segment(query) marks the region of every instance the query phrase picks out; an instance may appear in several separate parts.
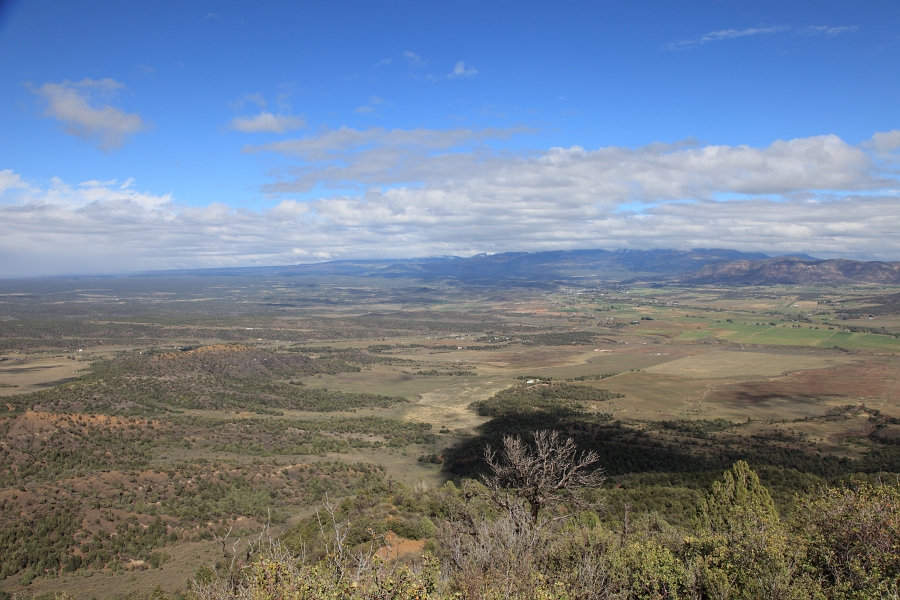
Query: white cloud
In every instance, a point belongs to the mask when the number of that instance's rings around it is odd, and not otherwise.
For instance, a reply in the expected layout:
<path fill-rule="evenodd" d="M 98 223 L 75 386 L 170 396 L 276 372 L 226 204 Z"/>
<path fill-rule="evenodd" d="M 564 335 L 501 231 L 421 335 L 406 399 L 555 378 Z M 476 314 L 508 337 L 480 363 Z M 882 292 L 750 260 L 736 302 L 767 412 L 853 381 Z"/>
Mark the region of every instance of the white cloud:
<path fill-rule="evenodd" d="M 742 29 L 724 29 L 709 32 L 696 38 L 684 40 L 672 43 L 664 44 L 662 48 L 668 50 L 679 50 L 692 48 L 704 45 L 711 42 L 719 41 L 763 34 L 779 33 L 790 29 L 786 26 L 761 26 Z"/>
<path fill-rule="evenodd" d="M 795 28 L 785 25 L 777 25 L 775 26 L 760 26 L 741 29 L 735 29 L 731 28 L 712 31 L 698 37 L 671 43 L 663 44 L 661 48 L 667 50 L 683 50 L 698 47 L 709 43 L 757 35 L 783 33 L 792 31 L 799 35 L 808 36 L 822 35 L 833 37 L 846 33 L 852 33 L 858 30 L 858 26 L 831 26 L 813 25 Z"/>
<path fill-rule="evenodd" d="M 418 68 L 426 65 L 427 63 L 417 54 L 413 52 L 409 51 L 403 51 L 402 56 L 407 59 L 407 62 L 412 66 Z"/>
<path fill-rule="evenodd" d="M 283 133 L 287 131 L 305 127 L 305 121 L 303 118 L 290 115 L 276 114 L 263 110 L 259 114 L 252 116 L 238 116 L 232 119 L 229 126 L 235 130 L 247 133 L 270 132 L 275 133 Z"/>
<path fill-rule="evenodd" d="M 47 107 L 45 115 L 56 119 L 64 124 L 66 133 L 97 143 L 102 150 L 107 151 L 121 147 L 133 134 L 148 130 L 149 126 L 137 113 L 127 113 L 109 104 L 125 86 L 115 80 L 107 78 L 102 80 L 84 79 L 77 82 L 47 83 L 31 91 L 47 100 Z"/>
<path fill-rule="evenodd" d="M 482 182 L 492 188 L 503 187 L 514 189 L 525 181 L 533 193 L 582 194 L 604 204 L 641 200 L 647 201 L 710 197 L 721 192 L 749 194 L 791 193 L 798 190 L 869 189 L 884 185 L 884 179 L 873 175 L 870 157 L 860 148 L 850 146 L 834 135 L 775 142 L 763 149 L 740 146 L 681 147 L 656 144 L 636 149 L 608 147 L 589 152 L 579 147 L 557 148 L 529 155 L 502 156 L 483 146 L 489 141 L 529 132 L 525 129 L 388 130 L 380 128 L 357 130 L 345 127 L 301 139 L 287 140 L 245 148 L 249 152 L 270 151 L 298 157 L 301 161 L 282 180 L 263 187 L 269 193 L 306 192 L 321 184 L 335 188 L 412 183 L 439 185 Z"/>
<path fill-rule="evenodd" d="M 300 158 L 304 163 L 290 169 L 291 179 L 264 187 L 267 192 L 290 192 L 307 191 L 320 184 L 344 188 L 418 181 L 425 177 L 453 178 L 469 169 L 484 151 L 478 149 L 488 140 L 507 139 L 514 135 L 529 132 L 528 128 L 490 129 L 474 130 L 466 129 L 444 130 L 416 129 L 410 130 L 375 128 L 361 130 L 343 127 L 300 139 L 285 140 L 257 146 L 246 146 L 245 152 L 277 152 Z M 450 154 L 451 148 L 459 151 Z"/>
<path fill-rule="evenodd" d="M 858 30 L 858 26 L 821 26 L 813 25 L 805 27 L 800 30 L 800 33 L 804 35 L 825 35 L 831 37 L 846 33 L 852 33 Z"/>
<path fill-rule="evenodd" d="M 357 107 L 354 111 L 355 113 L 364 114 L 373 112 L 376 109 L 373 107 L 364 105 L 364 106 Z"/>
<path fill-rule="evenodd" d="M 469 77 L 474 75 L 478 73 L 476 69 L 471 66 L 467 67 L 465 61 L 458 61 L 455 65 L 453 71 L 447 76 L 448 78 L 465 77 Z"/>
<path fill-rule="evenodd" d="M 21 176 L 10 169 L 3 170 L 0 170 L 0 195 L 3 195 L 8 189 L 28 189 L 29 186 L 21 179 Z"/>
<path fill-rule="evenodd" d="M 328 258 L 393 257 L 578 248 L 727 247 L 773 254 L 794 252 L 868 259 L 900 260 L 900 199 L 896 174 L 878 157 L 880 149 L 895 147 L 894 133 L 876 134 L 867 146 L 850 145 L 832 134 L 777 142 L 762 147 L 651 144 L 640 148 L 559 148 L 516 154 L 492 150 L 489 142 L 521 132 L 508 130 L 356 130 L 345 128 L 256 148 L 283 152 L 297 162 L 298 172 L 266 189 L 286 193 L 315 185 L 353 190 L 308 200 L 281 198 L 271 208 L 255 211 L 215 204 L 199 207 L 180 205 L 170 195 L 141 192 L 133 182 L 91 180 L 75 186 L 56 179 L 44 184 L 28 181 L 11 171 L 0 171 L 0 255 L 0 276 L 122 271 L 170 268 L 294 263 Z"/>
<path fill-rule="evenodd" d="M 900 149 L 900 130 L 895 129 L 887 132 L 878 132 L 873 135 L 871 140 L 866 142 L 864 146 L 874 149 L 878 154 L 885 155 Z"/>

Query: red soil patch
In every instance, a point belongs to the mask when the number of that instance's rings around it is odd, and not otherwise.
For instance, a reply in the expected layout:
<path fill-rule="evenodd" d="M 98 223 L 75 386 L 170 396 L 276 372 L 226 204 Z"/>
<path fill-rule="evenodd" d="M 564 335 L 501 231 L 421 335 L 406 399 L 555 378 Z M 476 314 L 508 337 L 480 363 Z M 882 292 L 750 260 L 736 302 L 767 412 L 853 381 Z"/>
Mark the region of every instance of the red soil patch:
<path fill-rule="evenodd" d="M 141 419 L 129 419 L 115 416 L 79 414 L 75 415 L 60 414 L 40 411 L 28 411 L 19 416 L 13 421 L 7 433 L 7 437 L 11 438 L 19 436 L 32 436 L 38 434 L 50 435 L 59 429 L 81 425 L 94 427 L 98 426 L 121 427 L 131 424 L 138 426 L 146 426 L 149 421 Z"/>
<path fill-rule="evenodd" d="M 377 550 L 377 554 L 382 558 L 387 559 L 395 559 L 403 556 L 420 552 L 424 549 L 425 544 L 425 540 L 409 540 L 396 535 L 393 531 L 388 531 L 385 537 L 386 544 Z"/>

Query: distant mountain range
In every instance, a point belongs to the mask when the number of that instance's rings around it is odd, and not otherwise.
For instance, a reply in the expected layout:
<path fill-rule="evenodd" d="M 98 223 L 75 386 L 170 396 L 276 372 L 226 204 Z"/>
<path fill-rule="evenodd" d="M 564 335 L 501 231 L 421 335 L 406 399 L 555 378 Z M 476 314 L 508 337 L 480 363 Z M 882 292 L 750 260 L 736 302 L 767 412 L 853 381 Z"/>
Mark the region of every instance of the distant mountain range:
<path fill-rule="evenodd" d="M 677 280 L 684 283 L 703 284 L 772 285 L 775 284 L 828 284 L 845 283 L 900 284 L 900 262 L 856 261 L 844 259 L 816 260 L 793 257 L 780 257 L 761 260 L 737 260 L 725 263 L 709 263 L 696 272 L 679 276 Z"/>
<path fill-rule="evenodd" d="M 769 255 L 722 249 L 662 250 L 613 250 L 583 250 L 482 254 L 464 258 L 452 256 L 404 259 L 345 260 L 287 266 L 206 269 L 196 270 L 158 271 L 149 274 L 160 275 L 224 276 L 234 275 L 305 276 L 336 276 L 431 279 L 453 279 L 470 283 L 490 283 L 499 281 L 522 282 L 543 282 L 586 278 L 610 281 L 620 281 L 637 278 L 666 279 L 693 272 L 711 263 L 725 263 L 730 261 L 768 259 Z"/>
<path fill-rule="evenodd" d="M 725 249 L 698 249 L 686 250 L 583 250 L 482 254 L 465 258 L 450 256 L 408 259 L 344 260 L 302 265 L 167 271 L 156 271 L 153 275 L 227 276 L 274 276 L 283 277 L 328 276 L 391 278 L 407 278 L 423 280 L 455 280 L 474 285 L 504 283 L 530 285 L 596 280 L 632 283 L 640 281 L 661 283 L 757 285 L 854 282 L 884 284 L 900 284 L 900 262 L 866 262 L 840 259 L 822 260 L 806 255 L 773 257 L 760 253 L 747 253 Z"/>

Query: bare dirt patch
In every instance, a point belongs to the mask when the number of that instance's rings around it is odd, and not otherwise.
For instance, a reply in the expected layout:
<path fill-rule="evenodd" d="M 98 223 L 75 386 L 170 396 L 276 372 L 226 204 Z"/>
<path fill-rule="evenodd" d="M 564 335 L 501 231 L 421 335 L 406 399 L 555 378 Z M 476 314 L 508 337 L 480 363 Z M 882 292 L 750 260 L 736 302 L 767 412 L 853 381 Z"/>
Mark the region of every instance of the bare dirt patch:
<path fill-rule="evenodd" d="M 474 429 L 489 419 L 478 415 L 468 407 L 473 401 L 487 398 L 496 392 L 508 386 L 509 382 L 501 377 L 485 381 L 462 382 L 423 393 L 414 404 L 405 414 L 405 418 L 413 421 L 430 423 L 436 427 L 445 427 L 459 433 L 472 433 Z"/>
<path fill-rule="evenodd" d="M 707 400 L 712 403 L 729 403 L 743 406 L 770 404 L 779 399 L 788 399 L 798 402 L 812 402 L 828 400 L 832 403 L 863 400 L 873 406 L 886 409 L 895 414 L 900 406 L 900 388 L 897 384 L 900 369 L 897 365 L 884 361 L 874 360 L 819 369 L 799 371 L 779 378 L 762 381 L 747 381 L 721 386 L 708 396 Z"/>
<path fill-rule="evenodd" d="M 379 556 L 384 559 L 396 559 L 406 555 L 418 553 L 424 549 L 425 544 L 425 540 L 410 540 L 399 536 L 390 530 L 385 537 L 385 545 L 381 547 L 376 551 Z"/>

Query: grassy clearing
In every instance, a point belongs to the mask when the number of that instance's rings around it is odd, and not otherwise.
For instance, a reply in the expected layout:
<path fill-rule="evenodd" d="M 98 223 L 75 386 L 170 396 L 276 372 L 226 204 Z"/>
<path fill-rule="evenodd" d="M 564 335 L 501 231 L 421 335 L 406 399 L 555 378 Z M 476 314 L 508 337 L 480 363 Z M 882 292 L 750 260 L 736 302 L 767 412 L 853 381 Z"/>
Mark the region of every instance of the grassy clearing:
<path fill-rule="evenodd" d="M 608 403 L 614 418 L 627 420 L 640 419 L 649 419 L 653 420 L 677 418 L 712 418 L 721 416 L 718 411 L 702 402 L 705 393 L 709 390 L 710 382 L 704 379 L 677 376 L 640 371 L 623 373 L 617 376 L 603 380 L 600 384 L 611 391 L 623 394 L 624 397 L 613 400 Z"/>
<path fill-rule="evenodd" d="M 61 357 L 47 357 L 40 355 L 29 355 L 17 356 L 13 355 L 0 362 L 0 383 L 6 384 L 0 388 L 0 396 L 20 394 L 41 390 L 75 380 L 86 373 L 89 369 L 89 363 L 85 361 L 68 359 Z"/>
<path fill-rule="evenodd" d="M 900 351 L 900 339 L 888 336 L 868 333 L 850 333 L 836 328 L 830 329 L 824 325 L 783 326 L 757 325 L 750 323 L 720 323 L 696 325 L 689 329 L 682 329 L 674 339 L 684 342 L 696 341 L 708 337 L 746 345 L 826 347 L 837 346 L 855 350 Z M 671 335 L 672 332 L 658 328 L 645 332 Z"/>
<path fill-rule="evenodd" d="M 835 352 L 819 354 L 790 354 L 781 352 L 777 353 L 757 351 L 738 351 L 730 349 L 701 350 L 694 355 L 647 368 L 648 372 L 698 378 L 773 376 L 790 371 L 805 369 L 820 369 L 853 362 L 853 358 Z"/>

